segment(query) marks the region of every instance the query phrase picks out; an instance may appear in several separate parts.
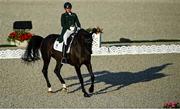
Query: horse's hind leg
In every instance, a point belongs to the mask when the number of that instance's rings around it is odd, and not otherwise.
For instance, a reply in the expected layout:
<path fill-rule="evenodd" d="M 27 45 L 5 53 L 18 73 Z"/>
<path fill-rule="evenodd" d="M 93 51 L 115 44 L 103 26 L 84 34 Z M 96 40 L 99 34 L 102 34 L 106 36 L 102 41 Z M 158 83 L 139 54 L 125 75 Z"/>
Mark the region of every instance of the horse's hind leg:
<path fill-rule="evenodd" d="M 89 88 L 89 92 L 92 93 L 94 92 L 94 81 L 95 77 L 92 70 L 92 66 L 90 62 L 89 64 L 86 64 L 86 66 L 90 74 L 91 78 L 91 87 Z"/>
<path fill-rule="evenodd" d="M 48 90 L 48 92 L 52 92 L 51 85 L 49 81 L 48 74 L 48 67 L 50 62 L 50 58 L 45 58 L 47 59 L 43 59 L 44 63 L 42 71 L 47 84 Z"/>
<path fill-rule="evenodd" d="M 62 69 L 63 64 L 61 64 L 61 61 L 57 61 L 56 66 L 54 71 L 56 75 L 60 81 L 63 86 L 63 90 L 67 90 L 67 88 L 65 84 L 65 82 L 60 73 L 61 67 Z"/>
<path fill-rule="evenodd" d="M 33 56 L 34 60 L 39 60 L 40 59 L 39 50 L 37 49 L 33 49 Z"/>

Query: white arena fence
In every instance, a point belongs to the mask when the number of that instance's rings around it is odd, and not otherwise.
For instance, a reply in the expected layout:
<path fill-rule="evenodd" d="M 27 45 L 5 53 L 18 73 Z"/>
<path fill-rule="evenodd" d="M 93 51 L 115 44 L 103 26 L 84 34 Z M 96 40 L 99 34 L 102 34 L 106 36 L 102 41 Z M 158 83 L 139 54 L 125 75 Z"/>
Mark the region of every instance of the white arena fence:
<path fill-rule="evenodd" d="M 101 46 L 101 34 L 96 34 L 98 35 L 93 35 L 93 46 L 92 48 L 93 52 L 92 56 L 97 56 L 114 55 L 129 55 L 146 54 L 158 54 L 175 53 L 180 53 L 180 45 L 171 44 L 169 45 L 149 45 L 131 46 L 120 46 L 122 47 L 113 46 L 109 47 Z M 4 50 L 0 50 L 0 59 L 10 59 L 21 58 L 23 55 L 25 51 L 25 49 L 17 49 L 13 50 L 8 49 Z"/>

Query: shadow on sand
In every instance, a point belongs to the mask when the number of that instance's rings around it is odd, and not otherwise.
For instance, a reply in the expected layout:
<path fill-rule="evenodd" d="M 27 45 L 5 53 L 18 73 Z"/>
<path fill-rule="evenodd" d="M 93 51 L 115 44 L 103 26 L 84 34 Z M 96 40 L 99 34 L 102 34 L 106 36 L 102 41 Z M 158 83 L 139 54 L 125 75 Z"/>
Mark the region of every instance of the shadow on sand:
<path fill-rule="evenodd" d="M 101 94 L 118 90 L 121 88 L 125 87 L 129 85 L 141 82 L 145 82 L 162 78 L 168 75 L 166 75 L 160 72 L 161 71 L 167 67 L 167 66 L 172 65 L 172 63 L 169 63 L 158 66 L 152 67 L 151 67 L 142 71 L 136 72 L 116 72 L 104 71 L 94 72 L 96 78 L 95 79 L 95 84 L 98 83 L 102 83 L 102 81 L 105 85 L 105 87 L 99 90 L 98 91 L 95 87 L 95 91 L 94 94 Z M 74 90 L 69 92 L 70 93 L 72 93 L 81 89 L 79 82 L 69 85 L 68 87 L 76 86 L 77 84 L 78 88 Z M 71 77 L 65 78 L 65 80 L 69 80 L 78 79 L 77 76 L 75 76 Z M 91 82 L 92 81 L 89 80 L 85 81 L 85 85 L 89 85 Z M 89 74 L 83 74 L 83 78 L 89 77 Z"/>

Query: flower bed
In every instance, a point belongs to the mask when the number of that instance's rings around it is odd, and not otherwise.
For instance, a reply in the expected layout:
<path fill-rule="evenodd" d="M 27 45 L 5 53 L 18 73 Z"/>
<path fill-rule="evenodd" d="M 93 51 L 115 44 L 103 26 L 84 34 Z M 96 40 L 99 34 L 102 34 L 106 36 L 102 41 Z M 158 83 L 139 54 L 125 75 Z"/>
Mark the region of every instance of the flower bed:
<path fill-rule="evenodd" d="M 26 46 L 28 41 L 29 41 L 30 38 L 31 40 L 32 34 L 31 33 L 23 31 L 15 31 L 11 33 L 10 33 L 7 39 L 8 43 L 9 41 L 11 45 L 15 45 L 19 47 L 25 47 Z"/>
<path fill-rule="evenodd" d="M 180 108 L 180 104 L 177 102 L 166 102 L 163 107 L 164 108 Z"/>

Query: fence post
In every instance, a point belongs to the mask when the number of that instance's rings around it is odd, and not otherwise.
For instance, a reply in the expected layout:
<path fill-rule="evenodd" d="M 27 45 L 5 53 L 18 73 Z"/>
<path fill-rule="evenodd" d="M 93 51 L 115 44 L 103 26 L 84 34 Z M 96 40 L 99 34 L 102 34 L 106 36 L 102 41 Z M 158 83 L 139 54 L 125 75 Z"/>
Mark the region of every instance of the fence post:
<path fill-rule="evenodd" d="M 92 48 L 100 48 L 101 46 L 101 33 L 96 33 L 98 34 L 94 34 L 92 35 L 93 39 L 93 43 Z"/>

